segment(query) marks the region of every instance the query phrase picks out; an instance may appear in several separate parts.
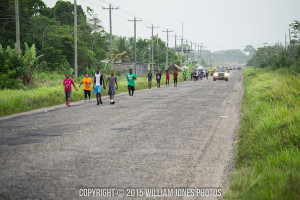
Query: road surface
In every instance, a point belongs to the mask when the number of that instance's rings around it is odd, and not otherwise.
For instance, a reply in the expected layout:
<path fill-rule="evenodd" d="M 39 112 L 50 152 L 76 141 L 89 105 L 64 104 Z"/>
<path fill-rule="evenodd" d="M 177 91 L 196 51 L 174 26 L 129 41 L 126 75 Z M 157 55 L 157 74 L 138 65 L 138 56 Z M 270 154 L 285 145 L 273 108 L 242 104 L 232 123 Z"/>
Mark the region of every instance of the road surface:
<path fill-rule="evenodd" d="M 102 188 L 119 189 L 136 188 L 140 190 L 147 188 L 155 188 L 158 196 L 160 188 L 221 188 L 223 193 L 229 177 L 234 155 L 234 145 L 237 134 L 242 94 L 242 73 L 238 71 L 232 71 L 228 82 L 219 80 L 215 82 L 211 79 L 194 82 L 189 81 L 178 84 L 177 88 L 171 86 L 138 91 L 131 98 L 125 93 L 116 96 L 116 105 L 109 105 L 108 97 L 104 98 L 104 105 L 96 106 L 95 100 L 89 103 L 79 102 L 68 108 L 62 105 L 16 115 L 0 118 L 0 199 L 81 199 L 79 195 L 83 195 L 87 188 L 100 189 L 105 192 Z M 134 197 L 125 199 L 199 199 L 199 197 L 184 197 Z M 95 197 L 94 199 L 123 199 L 119 197 Z"/>

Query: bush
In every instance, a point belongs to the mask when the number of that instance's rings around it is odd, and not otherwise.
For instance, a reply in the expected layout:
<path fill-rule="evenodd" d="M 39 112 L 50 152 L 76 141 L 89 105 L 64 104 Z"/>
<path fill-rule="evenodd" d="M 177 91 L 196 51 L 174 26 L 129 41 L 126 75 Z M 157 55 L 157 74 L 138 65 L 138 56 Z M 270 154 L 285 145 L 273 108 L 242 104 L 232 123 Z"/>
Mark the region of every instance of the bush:
<path fill-rule="evenodd" d="M 52 71 L 56 70 L 63 64 L 64 60 L 61 50 L 56 49 L 53 47 L 42 48 L 41 55 L 42 55 L 41 60 L 46 62 L 47 66 L 43 65 L 44 69 L 46 66 L 46 70 Z"/>
<path fill-rule="evenodd" d="M 19 57 L 17 52 L 16 51 L 16 50 L 10 48 L 9 46 L 5 49 L 4 50 L 0 44 L 0 78 L 1 76 L 0 85 L 0 89 L 8 88 L 7 89 L 19 88 L 23 85 L 21 80 L 23 76 L 23 75 L 27 73 L 29 68 L 29 65 L 25 63 L 22 56 Z"/>

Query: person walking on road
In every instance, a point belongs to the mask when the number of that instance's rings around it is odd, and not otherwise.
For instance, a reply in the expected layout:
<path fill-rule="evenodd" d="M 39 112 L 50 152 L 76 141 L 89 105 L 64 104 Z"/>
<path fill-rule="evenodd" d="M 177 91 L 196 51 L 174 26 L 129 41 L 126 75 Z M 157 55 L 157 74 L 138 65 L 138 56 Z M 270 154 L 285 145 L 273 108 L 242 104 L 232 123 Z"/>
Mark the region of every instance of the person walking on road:
<path fill-rule="evenodd" d="M 205 75 L 206 75 L 206 79 L 208 79 L 209 72 L 208 71 L 207 69 Z"/>
<path fill-rule="evenodd" d="M 178 73 L 176 69 L 175 72 L 173 72 L 174 86 L 175 87 L 177 87 L 177 83 Z"/>
<path fill-rule="evenodd" d="M 94 82 L 93 89 L 94 87 L 94 92 L 96 95 L 97 101 L 97 105 L 102 104 L 103 104 L 101 99 L 101 95 L 102 87 L 104 88 L 102 89 L 106 89 L 105 84 L 103 77 L 103 75 L 104 74 L 100 73 L 100 70 L 97 66 L 96 71 L 94 78 Z"/>
<path fill-rule="evenodd" d="M 86 74 L 84 79 L 83 77 L 81 84 L 80 82 L 79 89 L 81 85 L 84 84 L 84 88 L 85 102 L 87 101 L 87 96 L 89 96 L 89 102 L 91 99 L 91 85 L 92 81 L 90 77 L 89 78 L 89 74 Z"/>
<path fill-rule="evenodd" d="M 146 80 L 148 77 L 148 89 L 151 89 L 152 83 L 152 73 L 150 69 L 147 75 Z"/>
<path fill-rule="evenodd" d="M 72 84 L 75 88 L 77 92 L 77 89 L 74 82 L 70 77 L 69 79 L 69 75 L 67 72 L 65 75 L 65 79 L 63 81 L 64 88 L 66 99 L 66 106 L 70 106 L 70 97 L 72 89 Z"/>
<path fill-rule="evenodd" d="M 108 93 L 110 96 L 110 104 L 115 104 L 114 98 L 115 94 L 115 86 L 116 84 L 116 89 L 118 89 L 117 78 L 118 77 L 114 76 L 114 72 L 112 69 L 111 74 L 111 76 L 108 76 L 106 81 L 106 85 L 108 85 L 109 91 L 108 89 Z M 109 86 L 108 84 L 109 81 Z"/>
<path fill-rule="evenodd" d="M 165 75 L 166 73 L 166 86 L 169 86 L 169 73 L 167 69 Z"/>
<path fill-rule="evenodd" d="M 127 79 L 129 96 L 133 96 L 135 88 L 135 80 L 137 77 L 135 73 L 132 73 L 132 69 L 129 69 L 129 73 L 126 75 Z"/>
<path fill-rule="evenodd" d="M 161 74 L 159 70 L 158 70 L 156 74 L 156 77 L 158 88 L 160 88 L 160 86 Z"/>
<path fill-rule="evenodd" d="M 187 77 L 187 72 L 185 70 L 183 73 L 183 80 L 186 81 Z"/>

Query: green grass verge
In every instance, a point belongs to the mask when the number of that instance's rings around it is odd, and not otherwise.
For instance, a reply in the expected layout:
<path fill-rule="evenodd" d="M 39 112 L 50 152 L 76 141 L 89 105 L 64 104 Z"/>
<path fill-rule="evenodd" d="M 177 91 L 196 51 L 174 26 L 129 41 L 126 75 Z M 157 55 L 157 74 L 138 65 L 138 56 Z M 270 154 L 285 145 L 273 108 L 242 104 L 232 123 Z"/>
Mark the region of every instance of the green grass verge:
<path fill-rule="evenodd" d="M 62 82 L 64 78 L 64 74 L 50 73 L 41 73 L 35 75 L 35 85 L 26 88 L 21 90 L 0 90 L 0 116 L 8 115 L 10 114 L 27 111 L 39 108 L 60 104 L 64 103 L 65 101 L 64 86 L 63 88 Z M 127 82 L 125 75 L 118 77 L 118 82 L 119 88 L 116 92 L 116 94 L 127 91 Z M 82 100 L 84 99 L 83 86 L 76 92 L 74 88 L 73 88 L 71 96 L 71 102 Z M 144 76 L 140 76 L 136 81 L 136 90 L 146 89 L 148 87 L 148 83 Z M 77 87 L 82 79 L 82 76 L 74 81 Z M 181 72 L 178 78 L 178 82 L 183 82 L 183 77 Z M 161 85 L 165 85 L 165 74 L 162 77 Z M 107 89 L 102 92 L 102 96 L 107 96 L 108 91 Z M 152 87 L 157 87 L 156 80 L 152 81 Z M 174 83 L 172 74 L 170 77 L 170 84 Z M 92 95 L 93 99 L 95 96 L 93 93 Z"/>
<path fill-rule="evenodd" d="M 244 71 L 244 94 L 242 104 L 242 115 L 238 140 L 238 150 L 237 157 L 235 161 L 235 171 L 231 177 L 230 190 L 225 196 L 226 199 L 300 199 L 300 97 L 300 75 L 296 74 L 290 75 L 287 70 L 282 69 L 275 71 L 270 69 L 262 69 L 247 67 Z"/>

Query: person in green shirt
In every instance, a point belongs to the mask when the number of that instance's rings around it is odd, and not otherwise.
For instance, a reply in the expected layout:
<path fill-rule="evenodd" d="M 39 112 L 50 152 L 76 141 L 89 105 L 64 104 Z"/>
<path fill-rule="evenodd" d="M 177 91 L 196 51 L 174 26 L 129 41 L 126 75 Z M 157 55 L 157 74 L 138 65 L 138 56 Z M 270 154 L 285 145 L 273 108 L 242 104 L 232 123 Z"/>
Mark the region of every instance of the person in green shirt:
<path fill-rule="evenodd" d="M 132 69 L 129 69 L 129 72 L 126 77 L 127 77 L 128 88 L 129 96 L 133 96 L 135 88 L 135 80 L 137 77 L 135 73 L 132 73 Z"/>

